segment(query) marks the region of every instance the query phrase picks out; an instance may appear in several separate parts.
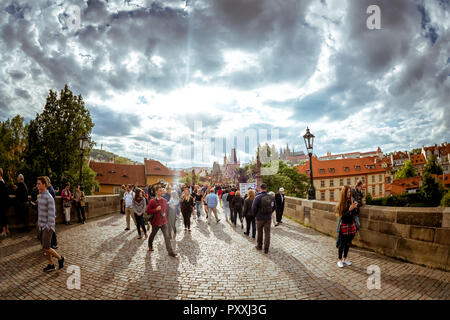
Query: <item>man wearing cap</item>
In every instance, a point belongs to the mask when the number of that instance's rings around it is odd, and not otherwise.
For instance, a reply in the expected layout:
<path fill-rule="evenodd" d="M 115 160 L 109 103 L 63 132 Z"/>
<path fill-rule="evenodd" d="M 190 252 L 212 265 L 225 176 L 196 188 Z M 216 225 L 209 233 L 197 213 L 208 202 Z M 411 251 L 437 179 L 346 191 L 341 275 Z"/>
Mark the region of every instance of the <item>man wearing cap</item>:
<path fill-rule="evenodd" d="M 284 210 L 285 200 L 284 191 L 285 191 L 283 187 L 279 188 L 279 194 L 278 192 L 275 196 L 276 210 L 276 219 L 277 223 L 274 225 L 277 226 L 282 223 L 282 217 Z"/>

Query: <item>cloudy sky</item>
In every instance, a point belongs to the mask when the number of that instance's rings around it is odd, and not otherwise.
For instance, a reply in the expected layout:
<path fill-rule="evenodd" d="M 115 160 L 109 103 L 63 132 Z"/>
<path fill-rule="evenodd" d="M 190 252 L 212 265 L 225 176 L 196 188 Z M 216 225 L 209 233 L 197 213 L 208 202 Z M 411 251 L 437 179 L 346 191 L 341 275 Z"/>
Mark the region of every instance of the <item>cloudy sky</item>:
<path fill-rule="evenodd" d="M 308 125 L 315 136 L 315 154 L 375 150 L 379 145 L 384 152 L 405 150 L 450 140 L 450 2 L 446 0 L 334 0 L 211 0 L 123 1 L 40 0 L 36 1 L 0 0 L 0 121 L 19 114 L 30 120 L 43 109 L 49 89 L 60 90 L 66 82 L 74 93 L 82 95 L 95 123 L 92 135 L 98 147 L 142 162 L 144 157 L 157 159 L 173 167 L 212 164 L 213 159 L 222 161 L 224 152 L 236 145 L 241 162 L 248 159 L 256 143 L 266 141 L 279 147 L 287 145 L 305 151 L 302 137 Z M 367 21 L 374 13 L 366 10 L 371 4 L 380 7 L 381 29 L 368 29 Z"/>

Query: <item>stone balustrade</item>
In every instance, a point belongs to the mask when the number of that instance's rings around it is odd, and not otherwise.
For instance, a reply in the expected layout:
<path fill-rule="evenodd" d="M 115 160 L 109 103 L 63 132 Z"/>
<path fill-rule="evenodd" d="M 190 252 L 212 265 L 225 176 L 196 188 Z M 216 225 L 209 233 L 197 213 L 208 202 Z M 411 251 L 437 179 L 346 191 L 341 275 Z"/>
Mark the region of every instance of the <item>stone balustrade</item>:
<path fill-rule="evenodd" d="M 371 249 L 382 254 L 418 264 L 450 271 L 450 208 L 437 207 L 429 208 L 368 206 L 361 207 L 360 214 L 361 229 L 355 237 L 353 244 L 360 247 Z M 338 217 L 334 211 L 336 203 L 313 200 L 309 200 L 290 197 L 286 197 L 285 215 L 307 226 L 336 238 L 337 232 Z"/>

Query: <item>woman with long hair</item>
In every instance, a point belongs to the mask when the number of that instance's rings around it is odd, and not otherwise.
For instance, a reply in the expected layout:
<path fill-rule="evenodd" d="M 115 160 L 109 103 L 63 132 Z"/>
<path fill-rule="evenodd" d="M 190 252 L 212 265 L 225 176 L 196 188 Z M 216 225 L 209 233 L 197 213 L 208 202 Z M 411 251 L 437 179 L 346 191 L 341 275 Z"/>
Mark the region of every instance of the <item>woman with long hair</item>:
<path fill-rule="evenodd" d="M 232 218 L 234 226 L 236 226 L 237 220 L 238 215 L 241 225 L 242 230 L 243 228 L 243 222 L 242 211 L 244 203 L 244 199 L 241 196 L 241 195 L 240 191 L 236 191 L 235 195 L 233 198 L 231 205 L 233 209 L 233 218 Z"/>
<path fill-rule="evenodd" d="M 191 197 L 189 188 L 185 188 L 181 198 L 180 201 L 180 206 L 183 217 L 184 222 L 185 230 L 191 231 L 190 228 L 190 223 L 191 215 L 193 211 L 195 205 L 194 203 L 194 199 Z"/>
<path fill-rule="evenodd" d="M 340 194 L 340 198 L 335 210 L 340 218 L 340 223 L 338 227 L 338 239 L 337 243 L 338 249 L 338 257 L 339 259 L 337 263 L 340 268 L 344 267 L 344 263 L 350 267 L 351 263 L 347 258 L 348 253 L 350 245 L 355 235 L 356 231 L 356 226 L 354 222 L 354 210 L 357 208 L 358 204 L 357 202 L 352 203 L 351 192 L 351 188 L 347 185 L 342 187 Z"/>
<path fill-rule="evenodd" d="M 145 239 L 147 239 L 147 231 L 145 227 L 144 217 L 144 213 L 147 205 L 143 190 L 136 188 L 135 196 L 132 204 L 134 212 L 138 234 L 138 239 L 142 239 L 141 232 L 141 227 L 144 232 L 145 236 Z"/>
<path fill-rule="evenodd" d="M 248 191 L 248 196 L 244 201 L 243 215 L 246 221 L 246 232 L 243 233 L 248 236 L 249 236 L 250 231 L 250 227 L 252 227 L 252 238 L 255 239 L 256 235 L 256 226 L 255 215 L 252 209 L 252 205 L 255 198 L 255 193 L 252 189 Z"/>

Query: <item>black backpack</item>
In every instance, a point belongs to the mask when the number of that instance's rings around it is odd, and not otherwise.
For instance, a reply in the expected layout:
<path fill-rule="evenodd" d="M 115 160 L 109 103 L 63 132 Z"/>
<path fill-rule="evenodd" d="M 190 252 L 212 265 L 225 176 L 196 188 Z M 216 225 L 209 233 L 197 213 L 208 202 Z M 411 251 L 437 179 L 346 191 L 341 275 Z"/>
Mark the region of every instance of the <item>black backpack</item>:
<path fill-rule="evenodd" d="M 265 215 L 271 215 L 273 210 L 272 211 L 272 206 L 273 198 L 271 195 L 267 194 L 266 194 L 261 197 L 260 212 L 260 214 Z"/>

